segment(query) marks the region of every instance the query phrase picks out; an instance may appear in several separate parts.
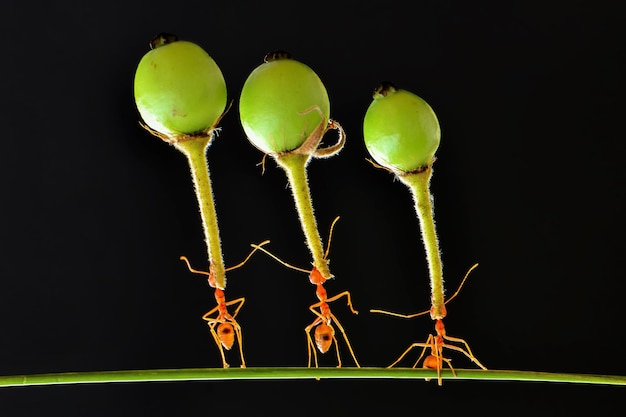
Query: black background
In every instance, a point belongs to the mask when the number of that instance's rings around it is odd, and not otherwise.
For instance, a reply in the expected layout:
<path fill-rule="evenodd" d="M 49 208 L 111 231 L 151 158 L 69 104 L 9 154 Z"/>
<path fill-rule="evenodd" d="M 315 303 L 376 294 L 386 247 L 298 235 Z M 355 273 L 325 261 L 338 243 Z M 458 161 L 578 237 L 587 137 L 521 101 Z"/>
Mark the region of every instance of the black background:
<path fill-rule="evenodd" d="M 3 2 L 0 17 L 3 36 L 0 90 L 2 141 L 0 231 L 0 374 L 221 366 L 218 354 L 201 315 L 215 304 L 205 280 L 189 273 L 178 257 L 186 254 L 198 268 L 206 263 L 206 251 L 187 165 L 182 154 L 140 129 L 131 91 L 134 71 L 152 36 L 164 30 L 204 46 L 222 69 L 234 107 L 221 124 L 223 131 L 208 153 L 226 265 L 234 265 L 246 256 L 250 243 L 271 238 L 270 248 L 289 262 L 305 267 L 310 262 L 284 173 L 269 159 L 261 176 L 261 154 L 247 142 L 238 120 L 237 99 L 246 78 L 268 52 L 282 48 L 313 68 L 325 83 L 331 99 L 331 115 L 347 130 L 348 142 L 339 156 L 309 164 L 310 186 L 323 240 L 334 217 L 341 216 L 332 242 L 331 265 L 336 279 L 326 284 L 330 295 L 349 289 L 361 314 L 352 317 L 342 301 L 334 305 L 363 366 L 387 366 L 410 342 L 423 340 L 433 327 L 427 317 L 409 321 L 368 314 L 370 307 L 413 312 L 429 308 L 427 270 L 409 190 L 386 172 L 372 168 L 362 141 L 362 120 L 375 86 L 386 79 L 425 98 L 436 111 L 442 127 L 442 141 L 431 185 L 449 295 L 473 262 L 481 263 L 457 299 L 448 305 L 447 332 L 467 339 L 478 358 L 489 368 L 626 375 L 624 319 L 624 138 L 624 17 L 614 6 L 597 1 L 419 2 L 386 1 L 380 4 L 328 2 L 151 1 L 119 2 Z M 241 381 L 0 388 L 0 415 L 181 416 L 252 412 L 270 416 L 284 409 L 300 415 L 448 414 L 474 412 L 515 415 L 561 412 L 589 407 L 613 414 L 626 405 L 623 387 L 503 382 L 445 381 L 443 387 L 417 380 L 326 380 L 318 381 Z M 229 273 L 227 296 L 248 299 L 240 314 L 248 366 L 305 366 L 307 357 L 303 328 L 314 318 L 307 307 L 317 300 L 305 274 L 286 269 L 265 256 L 255 256 L 245 267 Z M 453 355 L 456 367 L 472 367 L 464 358 Z M 321 363 L 333 367 L 333 355 L 325 355 Z"/>

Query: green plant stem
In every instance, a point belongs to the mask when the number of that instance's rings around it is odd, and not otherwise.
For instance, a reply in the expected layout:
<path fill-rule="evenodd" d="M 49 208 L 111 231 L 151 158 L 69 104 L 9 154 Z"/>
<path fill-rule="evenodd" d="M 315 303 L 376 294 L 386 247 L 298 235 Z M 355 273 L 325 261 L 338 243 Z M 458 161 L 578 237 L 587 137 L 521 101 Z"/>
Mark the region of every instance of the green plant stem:
<path fill-rule="evenodd" d="M 316 379 L 327 378 L 332 379 L 437 379 L 436 370 L 404 368 L 295 368 L 269 367 L 267 368 L 202 368 L 113 371 L 57 373 L 26 375 L 0 376 L 0 387 L 51 385 L 116 383 L 174 381 L 242 380 L 267 379 Z M 579 384 L 597 384 L 626 386 L 626 376 L 557 373 L 505 370 L 474 370 L 456 369 L 456 378 L 447 370 L 442 370 L 443 379 L 551 382 Z"/>
<path fill-rule="evenodd" d="M 432 305 L 431 316 L 434 319 L 442 319 L 446 316 L 444 296 L 443 272 L 439 244 L 435 226 L 432 202 L 432 198 L 429 187 L 432 174 L 432 164 L 422 171 L 398 176 L 401 181 L 408 186 L 412 193 L 414 200 L 416 212 L 419 220 L 422 237 L 426 252 L 429 269 L 430 282 L 431 288 L 431 301 Z"/>
<path fill-rule="evenodd" d="M 225 289 L 226 285 L 225 269 L 222 252 L 217 218 L 207 160 L 206 159 L 206 152 L 214 136 L 213 130 L 205 136 L 199 136 L 192 139 L 181 141 L 175 143 L 176 148 L 182 152 L 187 158 L 190 168 L 200 211 L 208 254 L 209 265 L 213 266 L 214 277 L 216 286 L 221 289 Z"/>
<path fill-rule="evenodd" d="M 308 182 L 306 168 L 310 155 L 306 155 L 295 153 L 278 154 L 275 158 L 277 162 L 286 172 L 294 198 L 296 207 L 302 228 L 305 235 L 307 244 L 311 253 L 315 267 L 325 279 L 330 279 L 332 276 L 329 269 L 327 260 L 325 259 L 324 252 L 314 213 Z"/>

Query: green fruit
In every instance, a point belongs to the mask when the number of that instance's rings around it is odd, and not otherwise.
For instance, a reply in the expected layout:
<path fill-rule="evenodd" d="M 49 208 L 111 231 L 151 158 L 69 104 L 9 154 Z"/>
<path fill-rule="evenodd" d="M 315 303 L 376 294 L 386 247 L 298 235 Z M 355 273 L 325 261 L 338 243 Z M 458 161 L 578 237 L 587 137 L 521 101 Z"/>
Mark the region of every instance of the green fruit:
<path fill-rule="evenodd" d="M 275 154 L 293 150 L 299 148 L 316 128 L 322 123 L 327 123 L 330 113 L 330 105 L 327 91 L 317 74 L 308 66 L 290 58 L 284 53 L 276 53 L 267 55 L 265 62 L 252 71 L 243 86 L 239 107 L 241 122 L 246 135 L 252 144 L 265 153 Z"/>
<path fill-rule="evenodd" d="M 223 75 L 215 62 L 200 46 L 188 41 L 179 41 L 171 35 L 162 34 L 156 37 L 151 44 L 154 48 L 143 56 L 137 67 L 134 80 L 134 92 L 137 108 L 146 125 L 152 129 L 169 137 L 199 133 L 215 127 L 226 107 L 227 97 L 226 87 Z"/>
<path fill-rule="evenodd" d="M 433 110 L 428 103 L 413 93 L 401 89 L 397 89 L 389 84 L 383 84 L 374 92 L 374 98 L 367 111 L 364 120 L 363 129 L 365 144 L 368 151 L 377 163 L 395 172 L 405 173 L 423 170 L 434 162 L 434 155 L 439 145 L 441 132 L 438 120 Z"/>

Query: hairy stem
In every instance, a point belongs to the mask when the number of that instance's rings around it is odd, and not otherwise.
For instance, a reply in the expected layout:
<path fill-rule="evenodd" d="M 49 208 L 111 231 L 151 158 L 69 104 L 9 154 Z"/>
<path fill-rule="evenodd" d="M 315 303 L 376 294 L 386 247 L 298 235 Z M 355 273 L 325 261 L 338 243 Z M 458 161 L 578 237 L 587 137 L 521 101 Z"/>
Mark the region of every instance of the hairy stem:
<path fill-rule="evenodd" d="M 209 265 L 212 265 L 213 269 L 216 286 L 221 289 L 225 289 L 226 285 L 225 269 L 222 252 L 215 206 L 208 165 L 206 158 L 206 152 L 214 135 L 212 131 L 207 136 L 203 136 L 175 143 L 176 148 L 180 150 L 187 157 L 191 172 L 200 211 L 208 254 Z"/>
<path fill-rule="evenodd" d="M 307 244 L 313 258 L 315 268 L 321 273 L 324 278 L 328 279 L 332 277 L 328 265 L 328 261 L 325 259 L 323 247 L 315 218 L 307 177 L 306 168 L 310 155 L 306 155 L 295 153 L 289 153 L 276 156 L 276 161 L 286 172 L 294 198 L 300 221 L 303 231 L 305 235 Z"/>
<path fill-rule="evenodd" d="M 432 164 L 422 171 L 399 176 L 400 180 L 408 186 L 412 193 L 414 200 L 416 212 L 419 220 L 422 237 L 426 252 L 429 269 L 430 282 L 431 288 L 431 301 L 432 305 L 431 316 L 434 319 L 442 319 L 446 315 L 444 299 L 444 290 L 442 265 L 438 239 L 435 226 L 432 202 L 432 197 L 429 189 L 430 181 L 432 174 Z"/>

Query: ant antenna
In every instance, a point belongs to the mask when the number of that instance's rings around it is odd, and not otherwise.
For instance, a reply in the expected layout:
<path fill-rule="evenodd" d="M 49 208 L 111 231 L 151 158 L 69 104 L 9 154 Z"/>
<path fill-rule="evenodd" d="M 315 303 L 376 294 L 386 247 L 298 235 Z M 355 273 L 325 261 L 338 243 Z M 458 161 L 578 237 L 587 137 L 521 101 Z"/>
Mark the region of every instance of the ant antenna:
<path fill-rule="evenodd" d="M 384 314 L 396 317 L 409 319 L 424 315 L 430 313 L 430 309 L 428 310 L 412 314 L 404 314 L 392 312 L 384 310 L 375 309 L 371 309 L 369 312 L 374 313 Z M 469 268 L 454 294 L 447 299 L 444 303 L 445 306 L 451 301 L 459 294 L 461 289 L 472 271 L 478 266 L 478 262 Z"/>
<path fill-rule="evenodd" d="M 334 227 L 338 220 L 339 220 L 340 216 L 337 216 L 333 221 L 330 227 L 329 236 L 327 246 L 327 248 L 324 255 L 324 259 L 328 259 L 328 257 L 330 249 L 330 244 L 332 239 L 333 231 Z"/>

